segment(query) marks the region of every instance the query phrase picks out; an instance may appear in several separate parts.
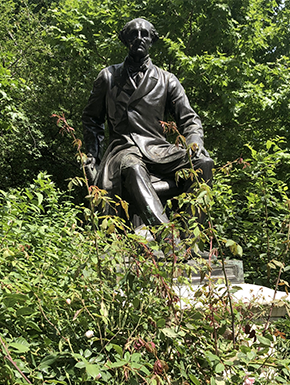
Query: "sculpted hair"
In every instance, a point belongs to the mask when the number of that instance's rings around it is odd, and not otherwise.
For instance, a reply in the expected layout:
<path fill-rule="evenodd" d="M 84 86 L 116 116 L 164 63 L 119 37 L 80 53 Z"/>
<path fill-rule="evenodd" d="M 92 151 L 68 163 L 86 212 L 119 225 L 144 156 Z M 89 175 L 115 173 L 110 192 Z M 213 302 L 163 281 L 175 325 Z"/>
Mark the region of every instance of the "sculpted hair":
<path fill-rule="evenodd" d="M 131 23 L 137 20 L 139 20 L 146 21 L 150 26 L 150 34 L 152 38 L 152 43 L 155 43 L 159 38 L 158 32 L 156 30 L 152 23 L 151 23 L 144 19 L 138 18 L 137 18 L 128 22 L 124 27 L 119 33 L 118 37 L 122 42 L 125 46 L 129 46 L 128 45 L 126 38 L 127 32 Z"/>

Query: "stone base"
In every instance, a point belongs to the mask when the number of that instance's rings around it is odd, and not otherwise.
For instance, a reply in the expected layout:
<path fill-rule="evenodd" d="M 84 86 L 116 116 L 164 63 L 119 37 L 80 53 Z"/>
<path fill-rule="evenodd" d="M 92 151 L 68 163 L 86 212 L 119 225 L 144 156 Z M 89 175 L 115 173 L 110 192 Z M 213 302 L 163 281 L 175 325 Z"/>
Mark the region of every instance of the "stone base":
<path fill-rule="evenodd" d="M 289 314 L 290 310 L 290 296 L 285 292 L 278 291 L 276 292 L 272 289 L 262 286 L 252 284 L 243 283 L 236 285 L 236 288 L 232 294 L 232 301 L 238 304 L 241 300 L 245 305 L 250 304 L 252 313 L 256 311 L 263 314 L 261 321 L 265 321 L 268 317 L 271 307 L 272 309 L 271 320 L 276 320 Z M 189 287 L 190 286 L 181 284 L 182 285 L 175 284 L 174 289 L 175 293 L 179 296 L 182 309 L 183 308 L 193 307 L 202 309 L 203 305 L 201 300 L 200 293 L 196 298 L 196 294 L 202 286 L 202 285 Z M 213 292 L 219 297 L 223 296 L 226 291 L 225 285 L 221 284 L 222 285 L 217 284 L 212 287 Z M 204 294 L 209 290 L 208 286 L 205 290 Z M 231 289 L 233 288 L 231 284 Z"/>
<path fill-rule="evenodd" d="M 199 285 L 208 281 L 209 277 L 213 281 L 221 283 L 225 282 L 225 279 L 222 267 L 222 262 L 218 260 L 211 261 L 211 271 L 206 272 L 205 270 L 206 266 L 195 261 L 196 260 L 191 260 L 186 263 L 196 269 L 196 273 L 192 272 L 190 277 L 193 285 Z M 244 278 L 243 265 L 242 261 L 236 260 L 225 260 L 225 269 L 227 277 L 231 284 L 235 284 L 244 283 Z"/>

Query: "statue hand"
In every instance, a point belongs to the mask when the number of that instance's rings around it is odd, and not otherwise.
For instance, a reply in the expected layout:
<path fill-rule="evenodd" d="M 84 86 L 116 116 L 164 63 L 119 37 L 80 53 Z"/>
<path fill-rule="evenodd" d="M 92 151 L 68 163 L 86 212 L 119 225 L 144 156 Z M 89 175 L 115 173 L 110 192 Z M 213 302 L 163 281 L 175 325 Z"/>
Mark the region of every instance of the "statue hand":
<path fill-rule="evenodd" d="M 85 169 L 86 171 L 86 175 L 91 186 L 95 184 L 95 182 L 97 174 L 97 170 L 98 166 L 96 162 L 96 159 L 92 154 L 88 153 L 84 162 Z"/>
<path fill-rule="evenodd" d="M 90 153 L 89 152 L 86 156 L 86 158 L 84 162 L 84 164 L 86 167 L 91 169 L 92 171 L 95 167 L 96 169 L 96 158 Z"/>
<path fill-rule="evenodd" d="M 190 152 L 191 157 L 197 157 L 197 158 L 201 156 L 202 155 L 209 157 L 209 154 L 202 144 L 198 145 L 197 143 L 194 143 L 191 145 Z"/>
<path fill-rule="evenodd" d="M 200 157 L 201 154 L 207 157 L 209 157 L 209 153 L 207 151 L 203 146 L 199 146 L 195 156 L 198 157 Z"/>

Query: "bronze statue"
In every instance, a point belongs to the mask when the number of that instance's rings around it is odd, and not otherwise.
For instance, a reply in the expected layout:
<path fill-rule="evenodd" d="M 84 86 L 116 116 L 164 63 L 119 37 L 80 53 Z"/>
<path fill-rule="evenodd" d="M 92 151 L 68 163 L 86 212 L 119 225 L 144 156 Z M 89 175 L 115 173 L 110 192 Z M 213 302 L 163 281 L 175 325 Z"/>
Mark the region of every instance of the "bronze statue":
<path fill-rule="evenodd" d="M 200 177 L 208 183 L 211 182 L 213 162 L 203 145 L 203 130 L 199 116 L 193 111 L 183 88 L 177 78 L 172 74 L 153 65 L 149 56 L 149 50 L 153 43 L 158 40 L 158 35 L 153 25 L 144 19 L 138 18 L 127 23 L 118 36 L 128 49 L 128 55 L 123 63 L 110 66 L 102 70 L 95 81 L 88 103 L 83 112 L 84 139 L 88 155 L 88 162 L 92 166 L 97 165 L 97 175 L 93 183 L 99 187 L 106 190 L 112 198 L 117 195 L 127 199 L 135 206 L 137 213 L 142 219 L 146 225 L 158 225 L 169 221 L 167 216 L 164 212 L 164 207 L 159 193 L 154 187 L 154 178 L 160 181 L 175 180 L 175 173 L 179 170 L 189 167 L 189 160 L 185 149 L 168 142 L 160 121 L 166 121 L 169 115 L 173 116 L 180 132 L 186 139 L 188 145 L 196 143 L 197 151 L 192 154 L 192 161 L 195 169 L 201 169 Z M 101 154 L 101 147 L 104 136 L 104 124 L 106 120 L 109 132 L 109 144 L 104 155 Z M 192 182 L 178 185 L 179 191 L 190 191 Z M 176 196 L 176 186 L 171 191 L 169 183 L 169 195 Z"/>

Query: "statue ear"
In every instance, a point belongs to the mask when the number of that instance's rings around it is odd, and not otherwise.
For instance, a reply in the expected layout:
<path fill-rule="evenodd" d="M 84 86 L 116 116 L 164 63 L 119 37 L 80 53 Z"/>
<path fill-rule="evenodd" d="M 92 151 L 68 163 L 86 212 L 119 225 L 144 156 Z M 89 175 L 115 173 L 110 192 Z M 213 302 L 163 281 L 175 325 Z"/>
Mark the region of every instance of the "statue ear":
<path fill-rule="evenodd" d="M 159 38 L 159 37 L 158 33 L 153 25 L 152 24 L 151 32 L 152 40 L 152 44 L 154 44 Z"/>
<path fill-rule="evenodd" d="M 125 46 L 128 47 L 128 44 L 126 38 L 126 33 L 125 29 L 123 29 L 119 32 L 118 37 Z"/>

